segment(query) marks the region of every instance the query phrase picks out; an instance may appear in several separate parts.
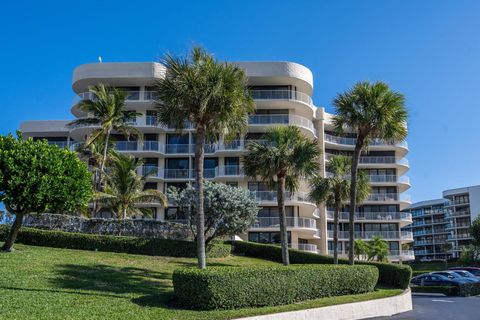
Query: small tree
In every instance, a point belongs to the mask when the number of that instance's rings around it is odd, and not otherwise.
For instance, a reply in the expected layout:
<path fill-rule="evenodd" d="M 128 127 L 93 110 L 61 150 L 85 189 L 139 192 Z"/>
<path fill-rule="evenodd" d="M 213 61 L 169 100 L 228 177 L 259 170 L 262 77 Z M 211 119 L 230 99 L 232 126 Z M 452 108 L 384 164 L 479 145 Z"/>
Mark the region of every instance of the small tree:
<path fill-rule="evenodd" d="M 167 200 L 165 196 L 161 191 L 154 189 L 144 190 L 146 180 L 146 176 L 139 175 L 137 171 L 142 166 L 143 162 L 130 155 L 114 154 L 107 168 L 106 179 L 106 184 L 103 192 L 96 192 L 95 199 L 99 201 L 101 207 L 108 209 L 118 217 L 124 220 L 128 217 L 137 214 L 144 216 L 150 216 L 152 213 L 150 209 L 141 206 L 141 204 L 157 202 L 166 208 L 167 204 Z"/>
<path fill-rule="evenodd" d="M 368 255 L 368 251 L 369 249 L 367 243 L 361 239 L 357 239 L 354 243 L 354 250 L 355 256 L 357 260 L 361 260 L 362 259 Z"/>
<path fill-rule="evenodd" d="M 205 231 L 204 235 L 206 245 L 216 238 L 243 233 L 252 225 L 255 223 L 259 207 L 248 190 L 240 188 L 228 186 L 224 184 L 205 181 L 204 190 Z M 196 190 L 190 183 L 186 189 L 180 190 L 174 187 L 169 188 L 167 192 L 169 200 L 173 202 L 179 207 L 179 211 L 184 214 L 196 239 L 197 237 L 195 225 L 196 209 Z"/>
<path fill-rule="evenodd" d="M 24 215 L 28 213 L 41 213 L 45 212 L 62 213 L 69 213 L 85 209 L 92 194 L 91 177 L 87 167 L 73 152 L 50 145 L 45 141 L 35 141 L 31 139 L 23 140 L 20 133 L 17 139 L 10 134 L 6 136 L 0 136 L 0 200 L 4 203 L 7 210 L 16 216 L 2 250 L 11 251 L 21 225 Z"/>
<path fill-rule="evenodd" d="M 379 236 L 374 236 L 371 240 L 367 242 L 367 246 L 368 250 L 367 249 L 368 260 L 370 261 L 375 259 L 376 258 L 378 262 L 379 261 L 386 261 L 387 257 L 389 253 L 389 247 L 388 242 L 383 239 Z"/>
<path fill-rule="evenodd" d="M 470 227 L 470 233 L 473 238 L 473 244 L 477 246 L 480 246 L 480 216 L 478 216 L 472 223 Z"/>

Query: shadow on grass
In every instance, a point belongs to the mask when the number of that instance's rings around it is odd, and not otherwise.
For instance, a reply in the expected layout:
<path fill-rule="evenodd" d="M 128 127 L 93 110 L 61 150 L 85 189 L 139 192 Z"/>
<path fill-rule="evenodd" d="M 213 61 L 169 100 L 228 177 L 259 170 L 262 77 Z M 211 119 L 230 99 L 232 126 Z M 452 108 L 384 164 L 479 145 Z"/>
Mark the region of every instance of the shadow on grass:
<path fill-rule="evenodd" d="M 141 296 L 131 299 L 132 302 L 141 306 L 145 306 L 167 308 L 175 308 L 171 301 L 174 298 L 170 272 L 153 271 L 148 269 L 129 267 L 122 268 L 105 265 L 89 265 L 64 264 L 57 266 L 58 277 L 49 281 L 58 288 L 101 292 L 103 294 L 107 293 L 128 295 L 130 294 L 139 295 Z"/>

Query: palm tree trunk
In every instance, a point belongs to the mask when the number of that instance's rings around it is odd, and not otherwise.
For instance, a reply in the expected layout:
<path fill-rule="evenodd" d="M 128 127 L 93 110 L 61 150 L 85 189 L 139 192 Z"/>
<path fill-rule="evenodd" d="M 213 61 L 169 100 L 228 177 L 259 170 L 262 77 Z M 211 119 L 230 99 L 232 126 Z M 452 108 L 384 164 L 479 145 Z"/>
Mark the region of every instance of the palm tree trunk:
<path fill-rule="evenodd" d="M 111 133 L 111 129 L 108 129 L 106 133 L 104 144 L 105 144 L 103 150 L 102 161 L 100 171 L 102 174 L 104 170 L 107 157 L 108 148 L 110 135 Z"/>
<path fill-rule="evenodd" d="M 357 139 L 352 160 L 351 171 L 350 197 L 349 225 L 349 264 L 354 266 L 354 245 L 355 237 L 354 239 L 355 225 L 355 214 L 357 203 L 356 204 L 357 182 L 357 177 L 358 165 L 361 152 L 363 147 L 364 137 L 359 135 Z"/>
<path fill-rule="evenodd" d="M 196 224 L 197 246 L 198 267 L 205 270 L 206 266 L 205 233 L 204 200 L 203 184 L 204 168 L 204 155 L 205 133 L 205 129 L 201 126 L 197 125 L 195 136 L 195 181 L 197 209 L 196 216 Z"/>
<path fill-rule="evenodd" d="M 285 176 L 279 176 L 278 182 L 277 195 L 279 216 L 280 228 L 281 244 L 282 258 L 283 264 L 287 266 L 290 264 L 289 260 L 288 243 L 287 222 L 285 212 L 285 185 L 286 183 Z"/>
<path fill-rule="evenodd" d="M 338 264 L 338 232 L 339 218 L 339 214 L 341 207 L 341 200 L 337 198 L 335 200 L 334 223 L 333 239 L 334 243 L 334 264 Z"/>
<path fill-rule="evenodd" d="M 8 210 L 9 211 L 14 213 L 15 214 L 15 218 L 14 222 L 11 227 L 9 234 L 4 244 L 1 249 L 2 251 L 9 252 L 13 251 L 13 245 L 17 237 L 17 236 L 22 224 L 24 214 L 22 213 L 15 213 L 14 211 Z"/>

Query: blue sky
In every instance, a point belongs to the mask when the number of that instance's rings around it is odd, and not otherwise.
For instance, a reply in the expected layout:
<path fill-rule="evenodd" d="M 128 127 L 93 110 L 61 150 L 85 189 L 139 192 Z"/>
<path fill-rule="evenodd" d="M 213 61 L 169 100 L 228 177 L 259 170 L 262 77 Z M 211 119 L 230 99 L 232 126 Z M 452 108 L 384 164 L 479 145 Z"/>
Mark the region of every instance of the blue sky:
<path fill-rule="evenodd" d="M 228 1 L 114 1 L 18 1 L 3 2 L 0 9 L 0 134 L 15 131 L 23 120 L 72 118 L 69 112 L 73 97 L 71 78 L 74 67 L 82 63 L 95 62 L 100 55 L 104 62 L 125 61 L 156 61 L 166 52 L 183 54 L 194 44 L 203 45 L 221 60 L 287 60 L 302 63 L 313 71 L 315 84 L 314 102 L 331 111 L 331 102 L 336 93 L 347 89 L 359 80 L 383 80 L 406 95 L 409 112 L 410 179 L 413 187 L 409 191 L 414 201 L 440 197 L 444 189 L 480 183 L 480 112 L 478 94 L 480 83 L 480 1 L 421 1 L 409 0 L 371 1 Z"/>

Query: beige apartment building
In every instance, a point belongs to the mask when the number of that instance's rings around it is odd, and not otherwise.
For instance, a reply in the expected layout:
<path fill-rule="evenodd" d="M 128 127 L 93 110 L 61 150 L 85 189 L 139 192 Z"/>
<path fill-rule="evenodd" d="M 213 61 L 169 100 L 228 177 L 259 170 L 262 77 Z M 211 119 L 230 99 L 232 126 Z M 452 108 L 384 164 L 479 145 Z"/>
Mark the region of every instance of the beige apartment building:
<path fill-rule="evenodd" d="M 268 243 L 280 243 L 276 191 L 271 191 L 265 183 L 246 178 L 242 169 L 242 157 L 246 151 L 245 146 L 252 140 L 261 140 L 265 131 L 274 126 L 291 125 L 297 126 L 308 137 L 316 140 L 323 151 L 323 168 L 334 154 L 352 154 L 355 143 L 355 134 L 335 135 L 332 125 L 332 115 L 312 102 L 313 86 L 313 75 L 309 69 L 299 64 L 290 62 L 238 62 L 237 65 L 245 70 L 249 80 L 250 89 L 256 105 L 256 112 L 249 117 L 249 129 L 246 135 L 228 143 L 221 140 L 205 147 L 205 178 L 211 180 L 249 189 L 261 207 L 256 224 L 240 237 L 246 240 Z M 88 116 L 75 107 L 78 100 L 93 98 L 89 92 L 89 87 L 102 82 L 122 89 L 128 93 L 126 107 L 142 114 L 130 122 L 144 135 L 141 139 L 124 137 L 118 134 L 112 135 L 117 150 L 143 158 L 145 163 L 144 173 L 149 173 L 146 188 L 155 188 L 165 192 L 169 186 L 181 187 L 193 180 L 193 127 L 187 123 L 182 134 L 157 122 L 154 105 L 155 93 L 152 87 L 156 79 L 163 77 L 165 69 L 161 64 L 152 62 L 143 63 L 100 63 L 81 65 L 74 70 L 72 87 L 76 96 L 71 111 L 75 118 Z M 391 261 L 405 261 L 414 259 L 413 251 L 401 249 L 406 244 L 413 241 L 412 232 L 400 230 L 412 222 L 411 213 L 401 211 L 410 204 L 410 199 L 403 193 L 411 187 L 405 174 L 410 167 L 406 158 L 408 148 L 406 143 L 391 145 L 378 140 L 373 142 L 360 159 L 360 168 L 368 170 L 372 188 L 369 198 L 359 206 L 354 227 L 356 238 L 368 240 L 377 235 L 389 241 Z M 308 197 L 308 185 L 304 182 L 298 192 L 286 196 L 288 232 L 291 247 L 315 253 L 331 254 L 333 235 L 333 214 L 331 208 L 317 207 Z M 60 147 L 73 148 L 85 139 L 95 126 L 66 127 L 71 120 L 59 121 L 30 121 L 22 123 L 20 128 L 25 137 L 44 138 Z M 154 219 L 165 221 L 181 221 L 185 219 L 174 207 L 163 208 L 159 205 L 151 204 Z M 340 254 L 345 255 L 348 249 L 348 214 L 346 205 L 340 217 Z M 324 168 L 322 174 L 327 175 Z"/>

